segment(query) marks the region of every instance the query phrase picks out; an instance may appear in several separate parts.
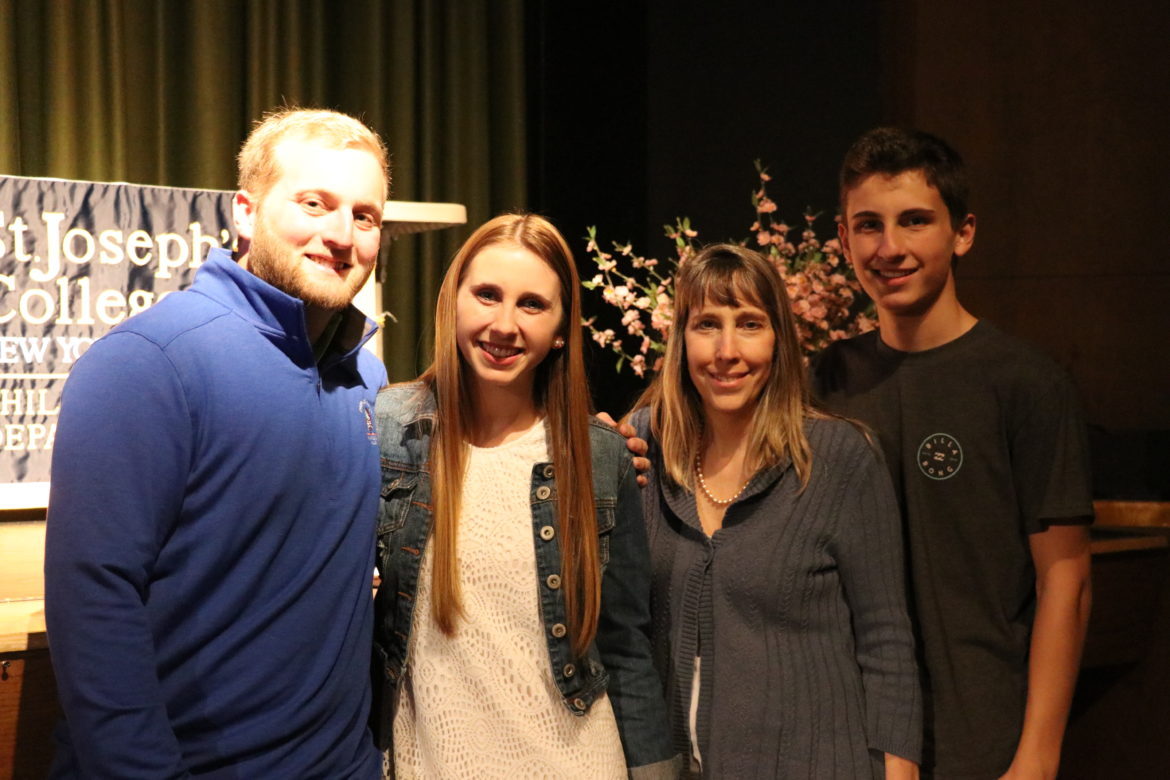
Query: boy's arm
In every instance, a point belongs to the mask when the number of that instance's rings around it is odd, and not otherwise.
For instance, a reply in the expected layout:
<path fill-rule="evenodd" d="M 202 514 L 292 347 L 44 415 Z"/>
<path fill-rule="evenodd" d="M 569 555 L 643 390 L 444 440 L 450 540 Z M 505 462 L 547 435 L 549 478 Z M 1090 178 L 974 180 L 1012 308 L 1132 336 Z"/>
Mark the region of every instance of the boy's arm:
<path fill-rule="evenodd" d="M 632 461 L 636 474 L 637 485 L 644 488 L 648 483 L 647 473 L 650 468 L 650 462 L 645 456 L 648 449 L 648 444 L 646 440 L 638 437 L 636 429 L 626 421 L 618 425 L 607 412 L 598 412 L 595 416 L 600 421 L 618 430 L 620 434 L 626 438 L 627 447 L 633 455 Z"/>
<path fill-rule="evenodd" d="M 1027 696 L 1023 730 L 1013 761 L 1003 778 L 1055 778 L 1059 767 L 1061 745 L 1075 685 L 1089 616 L 1091 599 L 1089 533 L 1087 525 L 1055 525 L 1028 537 L 1036 573 L 1037 604 L 1030 647 Z"/>
<path fill-rule="evenodd" d="M 916 780 L 920 777 L 919 766 L 911 760 L 889 753 L 884 753 L 884 763 L 886 780 Z"/>

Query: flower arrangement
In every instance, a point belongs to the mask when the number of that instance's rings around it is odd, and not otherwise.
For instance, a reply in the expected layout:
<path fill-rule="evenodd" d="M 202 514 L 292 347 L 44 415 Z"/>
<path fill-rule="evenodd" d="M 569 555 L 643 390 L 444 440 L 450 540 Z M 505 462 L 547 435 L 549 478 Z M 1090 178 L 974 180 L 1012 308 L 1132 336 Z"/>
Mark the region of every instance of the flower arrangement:
<path fill-rule="evenodd" d="M 776 266 L 786 286 L 796 318 L 801 346 L 806 359 L 833 341 L 869 331 L 876 326 L 872 303 L 858 293 L 862 290 L 849 263 L 844 259 L 837 237 L 822 241 L 814 229 L 820 215 L 807 208 L 797 244 L 790 237 L 794 229 L 777 217 L 778 206 L 767 194 L 767 184 L 771 179 L 765 168 L 756 160 L 759 185 L 750 198 L 757 217 L 750 228 L 751 235 L 738 243 L 744 247 L 752 243 Z M 674 255 L 664 261 L 635 254 L 632 245 L 613 242 L 613 252 L 602 251 L 598 243 L 596 227 L 588 227 L 587 249 L 599 272 L 581 284 L 588 290 L 600 290 L 603 301 L 619 310 L 621 333 L 597 324 L 596 316 L 583 321 L 595 342 L 617 354 L 616 370 L 620 372 L 627 363 L 638 377 L 658 368 L 673 321 L 673 276 L 678 266 L 684 263 L 701 248 L 689 218 L 678 218 L 673 225 L 664 225 L 665 236 L 673 241 Z"/>

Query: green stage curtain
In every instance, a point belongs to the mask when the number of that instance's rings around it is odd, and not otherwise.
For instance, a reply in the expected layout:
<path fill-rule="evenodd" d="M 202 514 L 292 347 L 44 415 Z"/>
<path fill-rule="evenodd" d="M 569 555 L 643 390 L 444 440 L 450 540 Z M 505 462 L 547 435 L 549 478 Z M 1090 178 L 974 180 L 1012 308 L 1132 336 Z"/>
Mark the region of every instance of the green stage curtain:
<path fill-rule="evenodd" d="M 413 378 L 429 359 L 434 299 L 448 260 L 472 228 L 496 213 L 526 206 L 523 0 L 52 0 L 0 0 L 0 173 L 225 189 L 235 188 L 234 156 L 253 121 L 267 109 L 284 104 L 329 107 L 359 116 L 384 135 L 392 153 L 392 198 L 462 203 L 468 207 L 468 225 L 395 241 L 384 269 L 384 306 L 399 319 L 387 327 L 384 345 L 392 380 Z"/>

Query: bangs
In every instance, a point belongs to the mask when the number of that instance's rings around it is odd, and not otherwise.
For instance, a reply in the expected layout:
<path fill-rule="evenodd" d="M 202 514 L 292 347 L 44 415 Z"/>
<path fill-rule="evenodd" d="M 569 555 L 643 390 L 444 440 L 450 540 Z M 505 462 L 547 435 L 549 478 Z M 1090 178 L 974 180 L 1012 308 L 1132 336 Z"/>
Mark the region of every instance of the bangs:
<path fill-rule="evenodd" d="M 763 309 L 766 308 L 757 293 L 760 288 L 767 289 L 768 285 L 761 283 L 765 280 L 757 279 L 748 267 L 713 262 L 707 265 L 702 274 L 695 277 L 689 287 L 691 294 L 683 304 L 688 311 L 700 308 L 708 301 L 715 305 L 737 307 L 748 305 Z"/>

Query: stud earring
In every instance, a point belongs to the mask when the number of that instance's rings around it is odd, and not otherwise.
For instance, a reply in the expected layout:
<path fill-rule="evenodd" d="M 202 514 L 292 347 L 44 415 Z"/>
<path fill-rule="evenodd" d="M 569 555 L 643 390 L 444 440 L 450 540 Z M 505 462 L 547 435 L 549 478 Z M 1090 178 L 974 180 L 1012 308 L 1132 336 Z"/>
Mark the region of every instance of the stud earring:
<path fill-rule="evenodd" d="M 559 349 L 563 347 L 565 343 L 563 338 L 559 336 L 556 336 L 553 342 L 553 347 Z"/>

